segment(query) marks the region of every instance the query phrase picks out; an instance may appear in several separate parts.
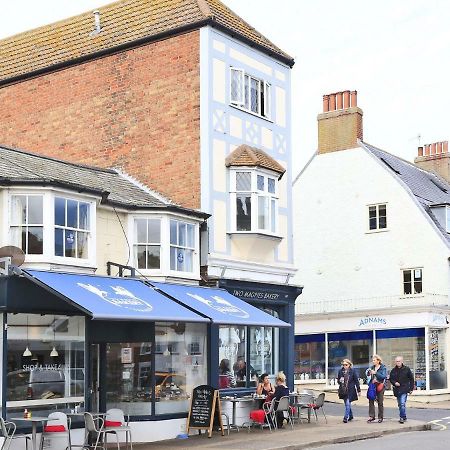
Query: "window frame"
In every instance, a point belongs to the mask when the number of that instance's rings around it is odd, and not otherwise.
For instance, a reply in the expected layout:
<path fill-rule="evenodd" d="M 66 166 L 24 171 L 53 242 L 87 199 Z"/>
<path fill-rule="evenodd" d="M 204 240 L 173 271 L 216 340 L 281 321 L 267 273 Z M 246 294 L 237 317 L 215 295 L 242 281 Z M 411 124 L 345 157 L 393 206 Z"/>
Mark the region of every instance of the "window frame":
<path fill-rule="evenodd" d="M 239 167 L 232 167 L 229 172 L 230 178 L 230 189 L 229 193 L 230 203 L 230 232 L 240 234 L 251 233 L 266 234 L 264 235 L 278 236 L 279 230 L 279 183 L 278 176 L 273 172 L 265 169 L 241 166 Z M 251 202 L 251 215 L 250 230 L 238 230 L 237 223 L 237 208 L 236 204 L 238 195 L 244 193 L 250 194 Z M 251 173 L 251 182 L 250 191 L 237 191 L 237 173 Z M 265 228 L 260 228 L 260 198 L 268 198 L 268 211 L 267 216 L 268 226 Z M 264 190 L 258 189 L 258 177 L 264 177 Z M 274 181 L 274 193 L 268 191 L 269 183 L 269 179 Z"/>
<path fill-rule="evenodd" d="M 271 84 L 266 80 L 253 75 L 241 68 L 230 66 L 229 99 L 229 104 L 240 109 L 256 116 L 267 120 L 271 120 L 271 97 L 272 93 Z M 251 95 L 252 81 L 257 82 L 257 99 L 258 103 L 256 111 L 252 109 Z M 232 85 L 236 78 L 235 78 L 234 74 L 238 74 L 240 89 L 237 89 L 235 98 L 233 98 L 233 89 Z"/>
<path fill-rule="evenodd" d="M 388 213 L 388 205 L 387 201 L 382 203 L 378 203 L 368 204 L 367 207 L 368 220 L 367 225 L 367 230 L 369 233 L 378 232 L 383 232 L 388 230 L 388 223 L 387 219 Z M 376 222 L 376 227 L 371 229 L 371 215 L 370 217 L 371 208 L 375 208 L 375 213 L 376 213 L 374 218 Z M 385 227 L 380 227 L 380 220 L 381 216 L 385 218 Z M 380 207 L 385 207 L 385 215 L 383 216 L 380 215 Z"/>
<path fill-rule="evenodd" d="M 160 271 L 162 263 L 162 242 L 163 238 L 162 233 L 162 218 L 159 216 L 146 216 L 144 217 L 134 217 L 132 224 L 133 230 L 132 237 L 133 235 L 133 241 L 131 241 L 133 262 L 135 267 L 139 270 L 152 271 Z M 144 268 L 140 268 L 138 264 L 138 260 L 136 251 L 136 247 L 140 246 L 145 245 L 146 247 L 159 245 L 159 268 L 155 268 L 149 269 L 148 267 Z M 137 220 L 145 220 L 147 224 L 147 242 L 148 240 L 148 221 L 151 220 L 159 221 L 159 243 L 153 242 L 140 243 L 137 238 L 138 234 L 137 229 Z"/>
<path fill-rule="evenodd" d="M 402 296 L 410 297 L 423 295 L 424 291 L 423 286 L 423 267 L 413 267 L 411 268 L 407 268 L 401 269 Z M 406 293 L 406 284 L 411 283 L 411 293 Z M 410 281 L 408 282 L 405 281 L 405 273 L 410 272 Z M 420 292 L 415 292 L 415 283 L 420 283 Z M 416 271 L 420 271 L 420 278 L 416 279 Z"/>

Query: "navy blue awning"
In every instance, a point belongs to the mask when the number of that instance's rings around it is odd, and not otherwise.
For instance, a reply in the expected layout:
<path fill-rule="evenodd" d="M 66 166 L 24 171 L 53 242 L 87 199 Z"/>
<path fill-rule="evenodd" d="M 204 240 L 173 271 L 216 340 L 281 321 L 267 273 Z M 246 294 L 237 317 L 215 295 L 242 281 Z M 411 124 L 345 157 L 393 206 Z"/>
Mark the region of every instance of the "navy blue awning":
<path fill-rule="evenodd" d="M 74 305 L 94 319 L 103 320 L 130 320 L 153 321 L 188 322 L 209 322 L 209 320 L 195 313 L 163 295 L 151 287 L 137 279 L 108 277 L 104 276 L 75 274 L 29 270 L 23 271 L 26 277 L 35 282 Z"/>
<path fill-rule="evenodd" d="M 209 318 L 216 324 L 241 325 L 280 327 L 289 327 L 289 324 L 255 307 L 232 295 L 223 289 L 218 289 L 203 287 L 186 285 L 152 282 L 150 283 L 163 292 L 187 306 Z"/>

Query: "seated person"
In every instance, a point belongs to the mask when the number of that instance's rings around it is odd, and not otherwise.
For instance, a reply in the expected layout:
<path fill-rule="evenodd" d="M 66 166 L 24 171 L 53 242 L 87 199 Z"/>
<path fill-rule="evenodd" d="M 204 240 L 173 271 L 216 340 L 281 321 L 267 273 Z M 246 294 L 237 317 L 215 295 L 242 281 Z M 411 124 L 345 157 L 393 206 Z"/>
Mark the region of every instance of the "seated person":
<path fill-rule="evenodd" d="M 272 396 L 270 395 L 274 394 L 275 390 L 269 379 L 269 377 L 267 373 L 265 373 L 261 375 L 259 382 L 256 389 L 256 394 L 259 395 Z"/>
<path fill-rule="evenodd" d="M 276 386 L 273 397 L 278 401 L 283 397 L 289 396 L 289 389 L 286 385 L 286 378 L 285 373 L 281 371 L 277 374 L 276 381 Z M 277 410 L 276 416 L 277 424 L 278 428 L 282 428 L 284 420 L 284 411 L 278 412 Z M 277 402 L 275 405 L 275 410 L 277 407 Z"/>
<path fill-rule="evenodd" d="M 222 359 L 219 365 L 219 388 L 236 387 L 236 379 L 233 373 L 230 369 L 230 361 L 227 359 Z M 220 380 L 224 380 L 227 382 L 223 383 Z"/>

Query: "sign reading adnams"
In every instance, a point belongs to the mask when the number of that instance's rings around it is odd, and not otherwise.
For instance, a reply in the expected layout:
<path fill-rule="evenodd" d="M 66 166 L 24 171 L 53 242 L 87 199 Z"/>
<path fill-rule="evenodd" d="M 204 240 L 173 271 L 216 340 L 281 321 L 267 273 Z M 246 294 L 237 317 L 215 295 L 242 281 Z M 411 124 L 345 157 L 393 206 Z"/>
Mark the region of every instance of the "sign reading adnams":
<path fill-rule="evenodd" d="M 386 318 L 378 316 L 373 316 L 369 317 L 359 318 L 359 327 L 371 325 L 384 325 L 388 324 Z"/>

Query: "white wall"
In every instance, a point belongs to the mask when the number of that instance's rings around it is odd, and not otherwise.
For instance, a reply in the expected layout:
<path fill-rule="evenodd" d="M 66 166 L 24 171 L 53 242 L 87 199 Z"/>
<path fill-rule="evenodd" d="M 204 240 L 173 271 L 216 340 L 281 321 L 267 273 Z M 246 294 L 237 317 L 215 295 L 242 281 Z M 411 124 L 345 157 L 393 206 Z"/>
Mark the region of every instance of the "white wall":
<path fill-rule="evenodd" d="M 362 148 L 358 148 L 316 156 L 294 184 L 294 255 L 298 271 L 293 282 L 305 285 L 301 299 L 302 303 L 323 300 L 334 300 L 355 298 L 367 299 L 388 296 L 402 296 L 402 268 L 423 267 L 423 292 L 448 295 L 449 249 L 412 198 L 390 171 Z M 387 203 L 388 231 L 373 233 L 368 232 L 368 204 Z M 406 305 L 414 301 L 403 296 L 398 300 Z"/>

